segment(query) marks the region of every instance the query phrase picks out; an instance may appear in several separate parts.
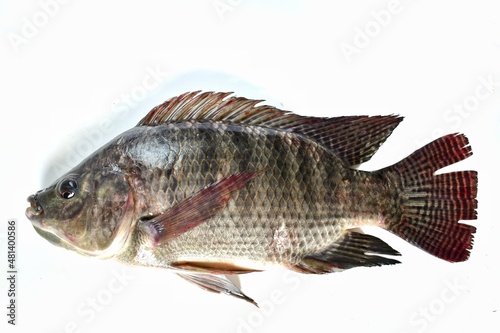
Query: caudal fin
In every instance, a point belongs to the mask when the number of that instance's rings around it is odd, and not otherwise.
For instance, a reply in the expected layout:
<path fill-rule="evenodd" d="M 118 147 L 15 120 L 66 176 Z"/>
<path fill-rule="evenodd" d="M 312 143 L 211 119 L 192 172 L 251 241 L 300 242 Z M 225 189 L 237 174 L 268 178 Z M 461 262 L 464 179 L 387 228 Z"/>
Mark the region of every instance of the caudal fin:
<path fill-rule="evenodd" d="M 473 154 L 467 138 L 461 134 L 452 134 L 440 138 L 419 149 L 405 159 L 387 169 L 391 172 L 398 173 L 402 180 L 403 191 L 402 196 L 402 215 L 400 221 L 387 221 L 387 229 L 413 244 L 438 257 L 451 262 L 458 262 L 467 260 L 471 248 L 476 227 L 458 222 L 460 220 L 472 220 L 477 218 L 476 210 L 477 206 L 477 171 L 460 171 L 434 175 L 437 170 L 465 159 Z"/>

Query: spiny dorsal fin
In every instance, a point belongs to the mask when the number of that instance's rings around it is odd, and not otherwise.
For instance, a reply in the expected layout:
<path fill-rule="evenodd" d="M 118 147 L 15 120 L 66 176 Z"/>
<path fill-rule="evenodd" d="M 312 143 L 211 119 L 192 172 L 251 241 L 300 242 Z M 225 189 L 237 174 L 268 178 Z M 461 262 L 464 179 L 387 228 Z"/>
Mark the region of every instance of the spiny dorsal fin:
<path fill-rule="evenodd" d="M 392 115 L 388 116 L 354 116 L 330 118 L 306 117 L 265 105 L 256 106 L 263 100 L 253 100 L 240 97 L 227 97 L 233 93 L 227 92 L 204 92 L 197 91 L 185 93 L 154 107 L 136 126 L 154 126 L 164 123 L 171 123 L 189 120 L 206 121 L 219 121 L 251 126 L 257 126 L 280 129 L 306 136 L 327 147 L 334 152 L 349 166 L 356 166 L 370 159 L 373 155 L 401 121 L 402 117 Z"/>
<path fill-rule="evenodd" d="M 188 120 L 196 120 L 201 121 L 205 120 L 222 121 L 251 125 L 260 125 L 273 118 L 282 118 L 286 115 L 292 115 L 290 112 L 282 111 L 271 106 L 254 106 L 263 100 L 252 100 L 240 97 L 233 97 L 227 98 L 232 92 L 221 93 L 196 91 L 182 94 L 167 101 L 153 108 L 138 124 L 138 126 L 154 126 L 163 123 L 167 123 L 178 122 Z"/>

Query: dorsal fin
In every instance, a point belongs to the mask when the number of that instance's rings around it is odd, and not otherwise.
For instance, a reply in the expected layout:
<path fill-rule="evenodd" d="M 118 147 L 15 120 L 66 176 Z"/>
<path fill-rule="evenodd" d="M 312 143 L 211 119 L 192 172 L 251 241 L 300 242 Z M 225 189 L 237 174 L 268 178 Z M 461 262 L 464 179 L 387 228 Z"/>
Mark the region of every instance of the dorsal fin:
<path fill-rule="evenodd" d="M 189 120 L 206 121 L 216 121 L 280 129 L 306 136 L 325 146 L 334 152 L 349 166 L 356 166 L 370 159 L 403 118 L 398 116 L 352 116 L 331 118 L 311 117 L 302 116 L 270 106 L 262 105 L 256 106 L 263 100 L 253 100 L 240 97 L 227 97 L 233 93 L 227 92 L 204 92 L 197 91 L 185 93 L 154 107 L 136 126 L 154 126 L 164 123 L 171 123 Z"/>

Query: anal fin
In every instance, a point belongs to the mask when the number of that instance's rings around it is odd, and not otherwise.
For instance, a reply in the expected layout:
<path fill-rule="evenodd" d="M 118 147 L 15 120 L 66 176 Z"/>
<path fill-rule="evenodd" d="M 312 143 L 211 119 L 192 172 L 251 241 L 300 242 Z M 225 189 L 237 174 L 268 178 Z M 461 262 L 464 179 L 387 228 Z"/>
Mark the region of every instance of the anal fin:
<path fill-rule="evenodd" d="M 322 274 L 357 267 L 365 267 L 386 265 L 400 263 L 397 260 L 379 255 L 387 255 L 396 256 L 401 254 L 379 238 L 370 235 L 348 230 L 345 232 L 344 236 L 329 246 L 317 252 L 305 256 L 302 260 L 294 269 L 306 273 Z"/>

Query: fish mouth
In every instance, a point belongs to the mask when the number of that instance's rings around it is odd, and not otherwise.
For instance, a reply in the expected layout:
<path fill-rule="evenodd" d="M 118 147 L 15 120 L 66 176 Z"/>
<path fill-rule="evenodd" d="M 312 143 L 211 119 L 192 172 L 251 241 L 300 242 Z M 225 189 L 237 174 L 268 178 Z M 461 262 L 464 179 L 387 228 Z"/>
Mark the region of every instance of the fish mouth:
<path fill-rule="evenodd" d="M 30 203 L 30 207 L 27 208 L 25 212 L 27 218 L 32 221 L 37 220 L 40 216 L 44 214 L 44 212 L 43 208 L 39 202 L 38 198 L 38 194 L 33 194 L 35 195 L 30 195 L 26 200 Z"/>

